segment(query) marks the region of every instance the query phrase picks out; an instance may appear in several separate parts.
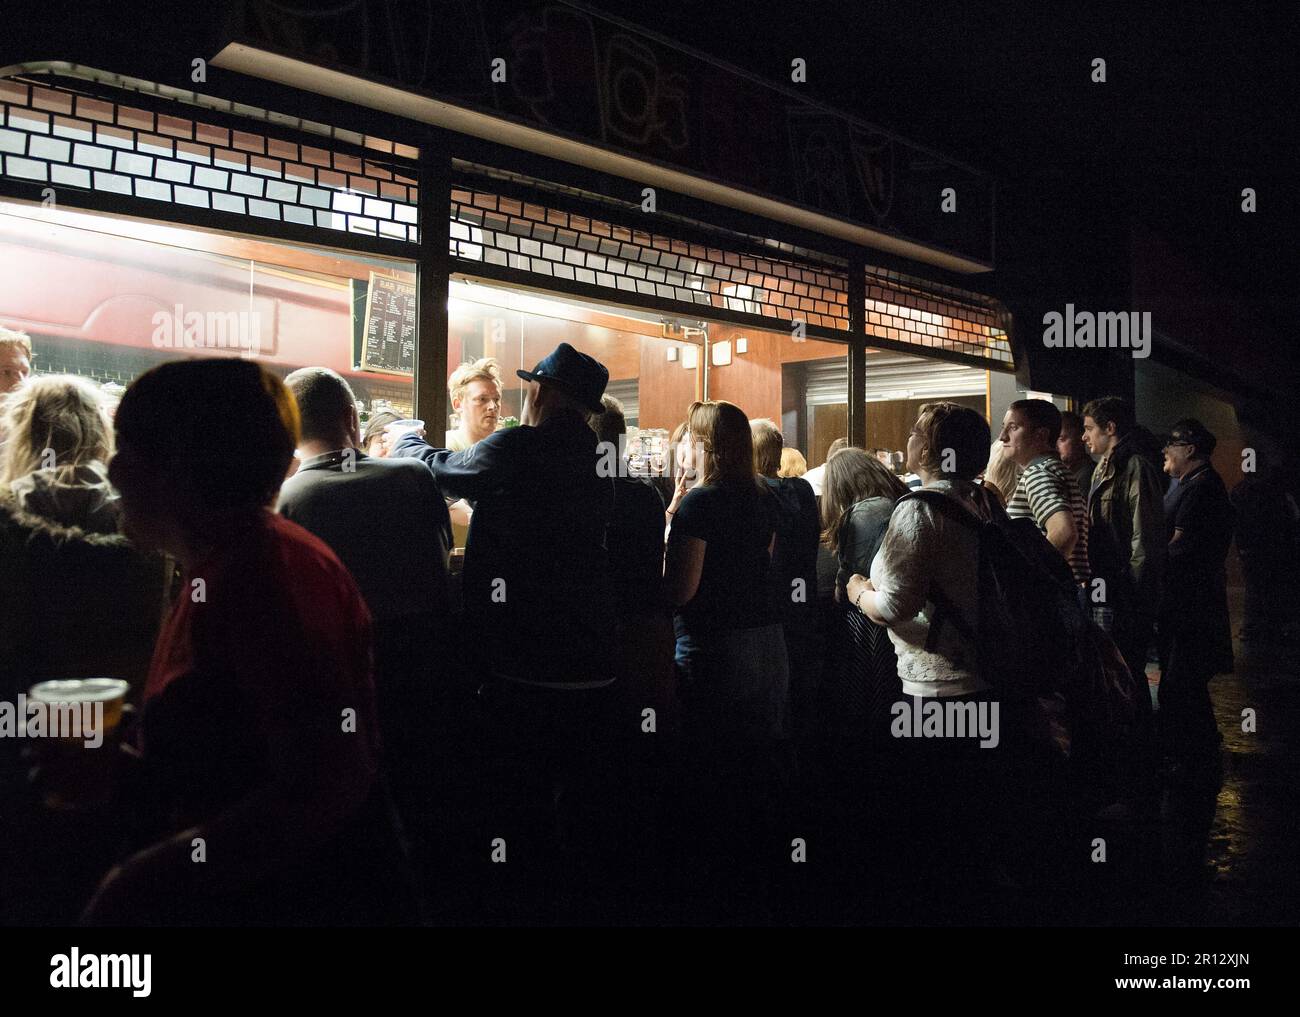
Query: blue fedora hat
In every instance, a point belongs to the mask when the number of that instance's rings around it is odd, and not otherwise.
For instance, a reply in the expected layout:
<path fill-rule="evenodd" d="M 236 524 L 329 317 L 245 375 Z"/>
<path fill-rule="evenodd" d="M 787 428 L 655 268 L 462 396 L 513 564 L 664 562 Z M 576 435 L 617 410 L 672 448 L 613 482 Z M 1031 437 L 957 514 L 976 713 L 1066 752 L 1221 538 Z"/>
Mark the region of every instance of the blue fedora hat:
<path fill-rule="evenodd" d="M 603 408 L 601 402 L 609 377 L 607 368 L 589 355 L 579 352 L 567 343 L 562 343 L 536 365 L 533 371 L 518 370 L 517 375 L 523 379 L 555 386 L 571 396 L 590 412 L 599 413 Z"/>

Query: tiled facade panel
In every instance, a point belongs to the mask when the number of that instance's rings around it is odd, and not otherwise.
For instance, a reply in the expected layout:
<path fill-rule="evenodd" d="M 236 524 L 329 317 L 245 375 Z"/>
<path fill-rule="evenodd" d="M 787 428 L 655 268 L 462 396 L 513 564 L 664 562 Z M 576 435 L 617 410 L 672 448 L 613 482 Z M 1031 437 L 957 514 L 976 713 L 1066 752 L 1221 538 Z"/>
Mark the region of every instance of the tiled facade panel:
<path fill-rule="evenodd" d="M 456 188 L 452 189 L 450 254 L 460 259 L 504 266 L 545 277 L 560 278 L 623 293 L 675 300 L 711 308 L 763 316 L 789 323 L 800 320 L 810 325 L 839 330 L 848 330 L 847 277 L 840 271 L 779 259 L 736 253 L 485 192 Z"/>
<path fill-rule="evenodd" d="M 418 190 L 413 170 L 403 175 L 391 163 L 304 143 L 298 143 L 103 101 L 60 89 L 10 79 L 0 81 L 0 176 L 71 188 L 100 191 L 413 243 L 418 241 Z M 415 149 L 367 137 L 366 146 L 380 155 L 414 159 Z"/>
<path fill-rule="evenodd" d="M 999 316 L 992 303 L 977 295 L 880 269 L 868 268 L 866 283 L 866 311 L 865 324 L 867 335 L 922 347 L 966 354 L 1010 367 L 1013 362 L 1010 346 Z"/>
<path fill-rule="evenodd" d="M 8 78 L 0 81 L 0 176 L 60 187 L 93 190 L 417 244 L 418 189 L 415 171 L 400 164 L 418 159 L 417 149 L 376 138 L 355 136 L 361 155 L 338 150 L 328 138 L 292 141 L 104 101 L 64 88 Z M 842 331 L 849 329 L 847 274 L 842 268 L 812 261 L 739 252 L 572 213 L 468 186 L 453 187 L 448 237 L 450 255 L 458 260 L 504 266 L 545 279 L 563 279 L 608 290 L 615 299 L 657 298 L 697 305 L 705 315 L 711 309 Z M 997 305 L 977 294 L 869 265 L 866 272 L 865 331 L 871 337 L 974 356 L 1004 368 L 1013 360 Z"/>

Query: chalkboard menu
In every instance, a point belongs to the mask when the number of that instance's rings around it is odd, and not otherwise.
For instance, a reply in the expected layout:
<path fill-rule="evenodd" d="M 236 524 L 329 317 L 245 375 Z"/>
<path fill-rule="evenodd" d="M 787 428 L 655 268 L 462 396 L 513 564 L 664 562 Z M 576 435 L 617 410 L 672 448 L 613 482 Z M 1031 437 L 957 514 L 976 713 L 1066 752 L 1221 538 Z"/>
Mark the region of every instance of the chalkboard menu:
<path fill-rule="evenodd" d="M 417 290 L 415 282 L 372 273 L 369 280 L 361 348 L 361 366 L 363 370 L 407 375 L 412 376 L 414 371 L 417 318 Z"/>

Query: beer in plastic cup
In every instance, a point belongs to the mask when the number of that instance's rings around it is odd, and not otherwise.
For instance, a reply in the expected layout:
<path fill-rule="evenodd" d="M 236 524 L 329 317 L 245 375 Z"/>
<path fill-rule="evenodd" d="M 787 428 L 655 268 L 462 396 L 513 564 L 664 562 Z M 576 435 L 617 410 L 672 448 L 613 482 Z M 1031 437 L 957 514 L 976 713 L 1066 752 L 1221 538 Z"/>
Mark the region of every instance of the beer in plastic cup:
<path fill-rule="evenodd" d="M 394 442 L 403 435 L 413 431 L 424 430 L 425 421 L 414 418 L 408 418 L 390 423 L 385 428 L 385 432 L 388 436 L 390 442 Z"/>
<path fill-rule="evenodd" d="M 36 750 L 44 773 L 45 803 L 49 808 L 64 809 L 103 803 L 112 793 L 118 753 L 114 732 L 120 723 L 129 682 L 114 678 L 88 678 L 82 679 L 45 681 L 33 686 L 27 694 L 28 701 L 42 703 L 46 708 L 46 736 L 37 740 Z M 56 715 L 63 726 L 56 737 L 52 736 Z M 79 724 L 71 724 L 72 715 L 67 706 L 79 713 Z M 94 716 L 96 705 L 100 711 L 99 717 Z"/>

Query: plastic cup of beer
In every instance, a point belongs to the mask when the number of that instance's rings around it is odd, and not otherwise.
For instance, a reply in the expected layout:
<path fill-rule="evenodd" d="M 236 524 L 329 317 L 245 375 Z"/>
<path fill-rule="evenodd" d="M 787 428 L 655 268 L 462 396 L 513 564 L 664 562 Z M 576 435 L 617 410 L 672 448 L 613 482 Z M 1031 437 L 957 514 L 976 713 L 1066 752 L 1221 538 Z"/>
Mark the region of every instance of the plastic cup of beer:
<path fill-rule="evenodd" d="M 116 771 L 117 751 L 114 733 L 120 724 L 129 683 L 121 679 L 104 677 L 80 679 L 44 681 L 32 687 L 27 694 L 28 701 L 45 705 L 45 735 L 36 749 L 44 772 L 45 804 L 53 809 L 68 809 L 103 803 L 111 795 Z"/>
<path fill-rule="evenodd" d="M 129 690 L 129 683 L 122 679 L 103 677 L 81 679 L 44 681 L 32 687 L 27 694 L 28 699 L 49 705 L 68 704 L 101 704 L 103 729 L 105 733 L 113 730 L 120 721 L 126 696 Z"/>
<path fill-rule="evenodd" d="M 394 442 L 402 436 L 410 432 L 423 430 L 425 426 L 425 421 L 414 418 L 409 418 L 391 422 L 385 428 L 385 432 L 388 436 L 390 441 Z"/>

